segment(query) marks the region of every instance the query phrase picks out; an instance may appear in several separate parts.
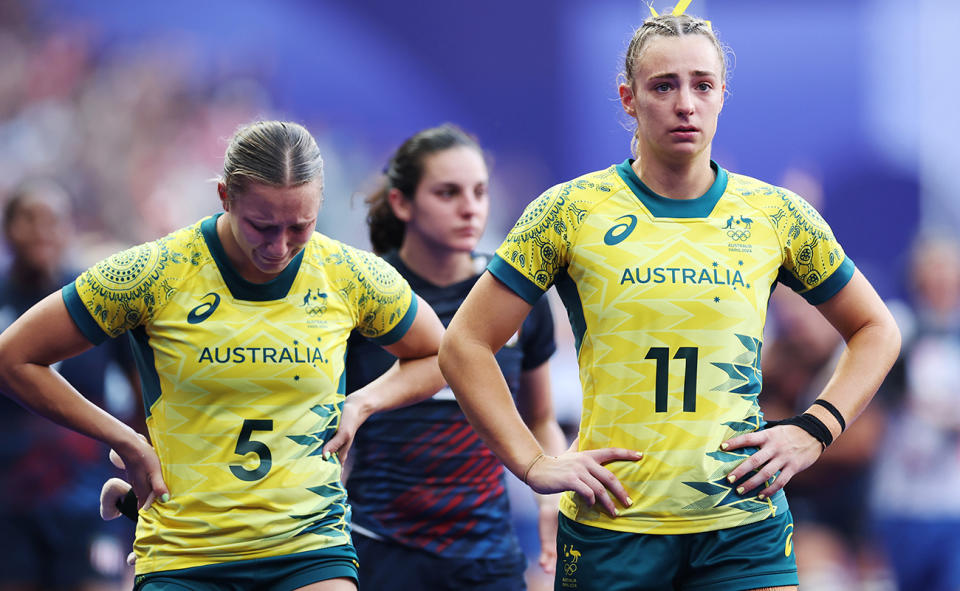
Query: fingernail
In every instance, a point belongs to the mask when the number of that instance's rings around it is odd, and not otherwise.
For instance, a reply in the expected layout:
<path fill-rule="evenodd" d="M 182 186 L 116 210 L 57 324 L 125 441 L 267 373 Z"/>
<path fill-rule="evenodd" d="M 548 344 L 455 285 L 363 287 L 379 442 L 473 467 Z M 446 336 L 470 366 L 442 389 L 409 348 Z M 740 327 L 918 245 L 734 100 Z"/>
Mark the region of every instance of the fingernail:
<path fill-rule="evenodd" d="M 727 450 L 729 446 L 729 444 L 725 442 L 722 442 L 720 446 L 722 450 Z"/>
<path fill-rule="evenodd" d="M 744 494 L 745 490 L 745 488 L 741 486 L 736 489 L 739 495 L 740 493 L 740 495 Z"/>
<path fill-rule="evenodd" d="M 631 498 L 627 497 L 627 502 L 626 506 L 628 506 L 628 507 L 633 505 L 633 501 Z"/>
<path fill-rule="evenodd" d="M 641 452 L 637 452 L 636 455 L 637 459 L 641 459 L 643 457 L 643 453 Z"/>
<path fill-rule="evenodd" d="M 324 451 L 322 455 L 322 456 L 324 460 L 328 460 L 330 456 L 331 455 L 329 451 Z"/>
<path fill-rule="evenodd" d="M 762 493 L 761 492 L 758 496 L 759 501 L 760 500 L 762 500 L 766 499 L 766 495 Z"/>
<path fill-rule="evenodd" d="M 729 474 L 727 478 L 728 482 L 731 483 L 731 484 L 735 482 L 736 478 L 733 474 Z"/>
<path fill-rule="evenodd" d="M 168 493 L 164 493 L 161 497 L 161 502 L 168 502 L 170 498 L 170 496 Z"/>

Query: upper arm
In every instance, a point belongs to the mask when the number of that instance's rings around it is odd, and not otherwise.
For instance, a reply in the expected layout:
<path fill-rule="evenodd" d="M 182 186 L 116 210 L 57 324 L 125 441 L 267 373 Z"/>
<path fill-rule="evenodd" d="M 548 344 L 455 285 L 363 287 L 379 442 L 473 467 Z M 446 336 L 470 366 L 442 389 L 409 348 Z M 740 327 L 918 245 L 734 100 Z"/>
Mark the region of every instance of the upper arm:
<path fill-rule="evenodd" d="M 818 310 L 836 329 L 843 337 L 846 342 L 860 329 L 871 324 L 881 324 L 895 327 L 895 322 L 890 312 L 864 275 L 857 269 L 850 280 L 831 298 L 817 306 Z"/>
<path fill-rule="evenodd" d="M 395 342 L 383 347 L 390 353 L 399 359 L 420 358 L 437 354 L 444 329 L 442 324 L 429 304 L 417 295 L 417 300 L 415 317 L 407 330 L 401 338 Z"/>
<path fill-rule="evenodd" d="M 0 335 L 0 355 L 3 359 L 3 365 L 25 363 L 48 365 L 79 354 L 95 346 L 80 330 L 68 312 L 60 291 L 49 295 L 28 310 Z"/>
<path fill-rule="evenodd" d="M 489 273 L 485 272 L 478 280 L 456 313 L 447 330 L 447 340 L 456 339 L 472 340 L 484 343 L 494 351 L 499 350 L 520 327 L 532 308 L 531 304 Z"/>

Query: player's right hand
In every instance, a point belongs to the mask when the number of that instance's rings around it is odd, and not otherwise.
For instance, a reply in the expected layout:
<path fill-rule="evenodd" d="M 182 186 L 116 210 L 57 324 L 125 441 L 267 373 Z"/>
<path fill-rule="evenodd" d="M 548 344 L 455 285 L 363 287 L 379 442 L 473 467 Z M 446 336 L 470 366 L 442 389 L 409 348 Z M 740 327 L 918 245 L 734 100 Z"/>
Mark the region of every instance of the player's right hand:
<path fill-rule="evenodd" d="M 111 450 L 111 460 L 116 465 L 127 472 L 127 480 L 132 486 L 138 500 L 138 509 L 147 509 L 156 498 L 165 503 L 169 498 L 169 492 L 163 480 L 160 462 L 156 453 L 145 437 L 139 434 L 139 436 L 128 441 L 129 445 L 122 449 Z"/>
<path fill-rule="evenodd" d="M 626 508 L 633 504 L 626 490 L 612 472 L 602 465 L 615 461 L 639 461 L 643 457 L 641 452 L 620 448 L 603 448 L 603 449 L 580 451 L 569 451 L 558 456 L 546 456 L 532 467 L 527 475 L 527 484 L 535 491 L 542 494 L 561 492 L 569 490 L 578 494 L 591 506 L 598 502 L 608 514 L 615 517 L 618 513 L 610 493 Z"/>

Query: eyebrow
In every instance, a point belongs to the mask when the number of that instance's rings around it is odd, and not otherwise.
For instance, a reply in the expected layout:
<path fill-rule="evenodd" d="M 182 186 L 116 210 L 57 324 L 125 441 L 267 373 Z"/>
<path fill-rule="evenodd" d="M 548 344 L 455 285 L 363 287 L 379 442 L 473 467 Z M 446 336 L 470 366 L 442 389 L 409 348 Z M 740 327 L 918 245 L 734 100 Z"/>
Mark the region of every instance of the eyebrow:
<path fill-rule="evenodd" d="M 675 73 L 662 73 L 650 76 L 647 80 L 666 79 L 675 79 L 679 78 L 679 75 Z M 715 77 L 719 76 L 715 72 L 702 70 L 695 70 L 690 73 L 694 77 Z"/>

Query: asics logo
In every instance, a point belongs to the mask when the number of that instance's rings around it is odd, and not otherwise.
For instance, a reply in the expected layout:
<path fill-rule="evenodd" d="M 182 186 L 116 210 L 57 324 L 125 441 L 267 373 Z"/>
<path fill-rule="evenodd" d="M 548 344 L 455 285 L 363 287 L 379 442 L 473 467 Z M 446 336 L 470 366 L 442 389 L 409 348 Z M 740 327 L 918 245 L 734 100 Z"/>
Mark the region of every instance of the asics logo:
<path fill-rule="evenodd" d="M 188 323 L 193 324 L 198 324 L 204 321 L 211 316 L 218 306 L 220 302 L 220 296 L 211 292 L 202 297 L 206 299 L 212 295 L 212 301 L 205 301 L 190 311 L 187 318 Z"/>
<path fill-rule="evenodd" d="M 637 223 L 637 218 L 633 215 L 624 215 L 613 221 L 627 220 L 613 226 L 608 230 L 604 236 L 604 243 L 611 246 L 617 245 L 628 237 L 636 227 Z"/>

